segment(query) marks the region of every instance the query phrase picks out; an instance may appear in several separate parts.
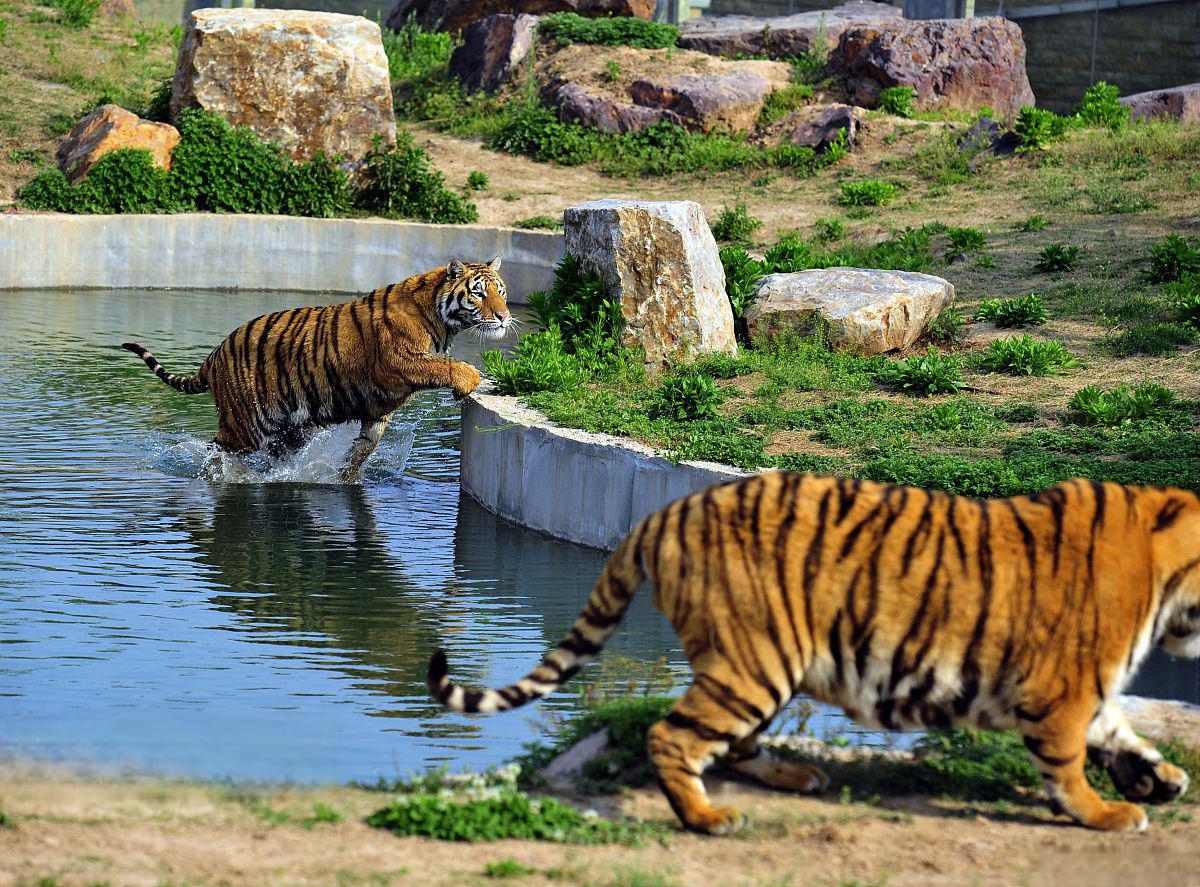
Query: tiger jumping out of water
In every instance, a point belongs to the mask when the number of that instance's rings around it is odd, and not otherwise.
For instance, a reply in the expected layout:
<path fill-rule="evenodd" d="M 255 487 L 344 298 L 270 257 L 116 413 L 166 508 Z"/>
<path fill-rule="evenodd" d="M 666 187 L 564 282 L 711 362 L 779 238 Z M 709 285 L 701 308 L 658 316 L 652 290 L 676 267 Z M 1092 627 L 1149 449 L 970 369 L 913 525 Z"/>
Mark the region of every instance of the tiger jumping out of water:
<path fill-rule="evenodd" d="M 133 342 L 121 346 L 140 356 L 160 380 L 186 395 L 211 391 L 218 411 L 217 446 L 232 453 L 250 453 L 265 447 L 276 457 L 299 449 L 315 429 L 355 420 L 362 425 L 341 476 L 352 482 L 377 445 L 392 414 L 420 389 L 449 388 L 460 398 L 474 390 L 482 380 L 476 368 L 446 356 L 454 335 L 467 330 L 478 330 L 483 338 L 502 339 L 512 326 L 498 256 L 485 265 L 458 261 L 374 291 L 355 301 L 336 305 L 297 308 L 263 315 L 239 327 L 206 358 L 195 375 L 184 377 L 167 372 L 147 349 Z"/>
<path fill-rule="evenodd" d="M 452 711 L 491 712 L 519 707 L 556 689 L 599 652 L 616 630 L 644 578 L 654 583 L 654 604 L 670 618 L 692 667 L 693 683 L 664 720 L 651 727 L 647 746 L 662 789 L 684 825 L 699 832 L 728 833 L 743 821 L 738 810 L 711 806 L 700 775 L 716 759 L 770 786 L 812 793 L 827 788 L 828 778 L 814 766 L 772 759 L 758 744 L 762 732 L 796 693 L 839 706 L 860 723 L 892 729 L 961 726 L 1019 730 L 1055 808 L 1098 830 L 1141 831 L 1148 819 L 1137 803 L 1103 801 L 1084 779 L 1088 754 L 1105 764 L 1121 792 L 1131 801 L 1164 802 L 1185 792 L 1189 777 L 1134 732 L 1115 701 L 1149 649 L 1160 642 L 1172 655 L 1200 656 L 1200 498 L 1188 491 L 1073 480 L 1031 496 L 985 501 L 900 486 L 790 473 L 770 472 L 685 497 L 643 520 L 612 555 L 572 632 L 524 679 L 498 690 L 464 690 L 448 679 L 446 657 L 439 650 L 429 662 L 430 692 Z"/>

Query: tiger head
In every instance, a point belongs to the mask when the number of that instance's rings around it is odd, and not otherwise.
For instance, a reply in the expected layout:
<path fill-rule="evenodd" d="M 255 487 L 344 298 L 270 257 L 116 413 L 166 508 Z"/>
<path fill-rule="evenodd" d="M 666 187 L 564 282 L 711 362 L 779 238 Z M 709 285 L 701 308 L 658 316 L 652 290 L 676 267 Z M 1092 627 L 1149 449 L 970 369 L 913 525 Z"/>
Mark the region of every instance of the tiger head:
<path fill-rule="evenodd" d="M 502 339 L 512 326 L 512 317 L 506 302 L 506 287 L 498 273 L 502 260 L 498 256 L 487 263 L 464 263 L 454 258 L 447 267 L 445 280 L 435 302 L 439 317 L 451 335 L 465 330 L 476 329 L 482 339 Z"/>
<path fill-rule="evenodd" d="M 1162 638 L 1162 646 L 1172 655 L 1186 657 L 1200 657 L 1200 498 L 1193 493 L 1176 489 L 1166 489 L 1164 503 L 1154 516 L 1154 557 L 1163 586 L 1164 607 L 1167 613 Z"/>

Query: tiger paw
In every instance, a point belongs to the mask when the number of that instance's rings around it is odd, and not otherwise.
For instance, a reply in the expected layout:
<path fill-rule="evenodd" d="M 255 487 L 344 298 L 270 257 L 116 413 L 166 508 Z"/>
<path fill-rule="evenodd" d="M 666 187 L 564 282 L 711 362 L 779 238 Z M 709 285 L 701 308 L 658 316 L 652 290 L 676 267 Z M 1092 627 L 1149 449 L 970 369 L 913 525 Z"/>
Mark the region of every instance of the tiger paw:
<path fill-rule="evenodd" d="M 688 817 L 685 824 L 690 830 L 717 836 L 723 836 L 732 834 L 744 828 L 748 822 L 742 812 L 736 808 L 730 807 L 721 807 L 698 811 Z"/>
<path fill-rule="evenodd" d="M 1104 804 L 1101 810 L 1087 819 L 1084 824 L 1092 828 L 1108 831 L 1125 832 L 1144 832 L 1148 826 L 1148 819 L 1144 811 L 1136 804 L 1117 802 Z"/>
<path fill-rule="evenodd" d="M 1184 793 L 1189 785 L 1189 777 L 1182 769 L 1164 761 L 1152 761 L 1130 752 L 1114 755 L 1106 768 L 1116 787 L 1127 799 L 1151 803 L 1163 803 L 1170 802 Z"/>
<path fill-rule="evenodd" d="M 481 375 L 476 368 L 467 364 L 459 364 L 454 371 L 451 385 L 454 396 L 458 399 L 464 398 L 476 389 L 482 381 Z"/>

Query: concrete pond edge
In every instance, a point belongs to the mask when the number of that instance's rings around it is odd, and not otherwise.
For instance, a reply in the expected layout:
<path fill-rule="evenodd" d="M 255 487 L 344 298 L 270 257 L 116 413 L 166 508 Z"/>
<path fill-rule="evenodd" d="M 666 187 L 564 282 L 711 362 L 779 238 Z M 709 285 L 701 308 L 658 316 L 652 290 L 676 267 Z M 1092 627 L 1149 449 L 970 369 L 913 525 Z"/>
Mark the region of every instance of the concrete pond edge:
<path fill-rule="evenodd" d="M 456 257 L 466 261 L 486 261 L 499 253 L 511 303 L 523 305 L 529 292 L 549 287 L 565 250 L 563 234 L 481 225 L 442 225 L 380 219 L 318 219 L 288 216 L 193 213 L 161 215 L 75 215 L 51 213 L 0 213 L 0 289 L 191 289 L 361 293 L 437 267 Z"/>

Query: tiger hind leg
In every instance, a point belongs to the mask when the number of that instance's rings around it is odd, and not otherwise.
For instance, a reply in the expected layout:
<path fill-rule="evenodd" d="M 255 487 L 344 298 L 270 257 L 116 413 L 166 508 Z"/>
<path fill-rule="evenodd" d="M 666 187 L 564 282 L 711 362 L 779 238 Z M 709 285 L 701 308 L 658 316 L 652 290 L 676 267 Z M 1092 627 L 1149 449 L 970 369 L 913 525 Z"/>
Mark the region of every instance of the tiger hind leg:
<path fill-rule="evenodd" d="M 1024 741 L 1034 764 L 1043 777 L 1051 807 L 1057 812 L 1064 812 L 1083 825 L 1104 831 L 1144 831 L 1148 825 L 1146 814 L 1137 804 L 1104 801 L 1088 783 L 1085 776 L 1085 763 L 1091 713 L 1091 702 L 1064 703 L 1044 713 L 1036 719 L 1024 718 L 1019 722 Z"/>
<path fill-rule="evenodd" d="M 362 468 L 366 461 L 375 450 L 388 424 L 391 414 L 389 414 L 377 420 L 365 420 L 361 422 L 360 432 L 351 447 L 346 464 L 341 471 L 341 478 L 344 483 L 354 483 L 359 479 Z"/>
<path fill-rule="evenodd" d="M 761 730 L 738 742 L 726 756 L 725 763 L 729 768 L 766 786 L 777 789 L 802 793 L 819 793 L 825 791 L 830 783 L 828 776 L 816 766 L 781 759 L 759 744 Z"/>
<path fill-rule="evenodd" d="M 1174 800 L 1187 790 L 1190 778 L 1183 770 L 1165 761 L 1157 748 L 1134 732 L 1123 712 L 1113 703 L 1105 702 L 1089 727 L 1087 738 L 1089 758 L 1107 770 L 1115 786 L 1128 800 L 1152 803 L 1164 803 Z"/>

